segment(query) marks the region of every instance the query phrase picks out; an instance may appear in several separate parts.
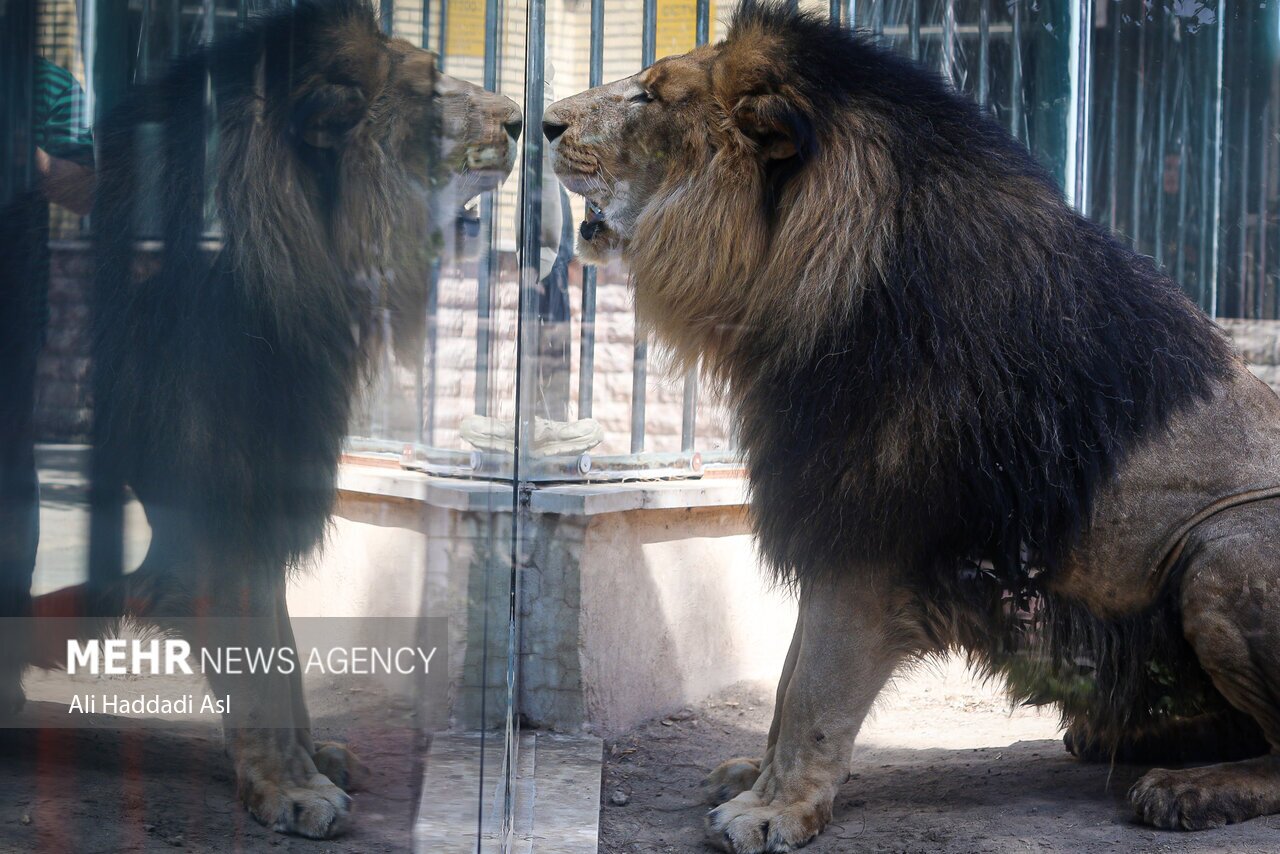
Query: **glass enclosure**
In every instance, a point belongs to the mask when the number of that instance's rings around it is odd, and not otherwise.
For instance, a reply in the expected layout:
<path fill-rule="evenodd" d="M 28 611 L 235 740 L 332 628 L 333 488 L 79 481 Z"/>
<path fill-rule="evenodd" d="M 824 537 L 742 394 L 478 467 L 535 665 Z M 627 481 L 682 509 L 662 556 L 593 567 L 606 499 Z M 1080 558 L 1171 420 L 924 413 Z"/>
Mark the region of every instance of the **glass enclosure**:
<path fill-rule="evenodd" d="M 544 555 L 555 532 L 532 511 L 533 495 L 546 488 L 646 481 L 666 483 L 739 475 L 732 420 L 694 372 L 673 376 L 659 344 L 637 330 L 625 265 L 583 266 L 573 252 L 584 201 L 559 187 L 546 160 L 541 115 L 554 100 L 632 74 L 659 58 L 723 37 L 736 4 L 708 0 L 382 0 L 373 11 L 381 31 L 436 54 L 439 72 L 513 100 L 524 118 L 509 177 L 472 195 L 460 191 L 433 226 L 397 238 L 396 251 L 431 250 L 415 315 L 424 332 L 402 348 L 380 303 L 365 334 L 377 341 L 357 384 L 338 473 L 339 516 L 324 561 L 366 561 L 376 616 L 447 624 L 448 684 L 416 696 L 413 723 L 369 717 L 367 727 L 414 729 L 413 753 L 443 733 L 455 734 L 472 812 L 435 814 L 474 850 L 508 850 L 517 822 L 522 720 L 534 724 L 560 674 L 525 633 L 525 621 L 546 622 Z M 168 270 L 179 247 L 213 265 L 229 238 L 215 195 L 219 182 L 241 180 L 242 161 L 220 157 L 219 122 L 231 106 L 211 83 L 186 129 L 171 122 L 163 91 L 145 87 L 168 76 L 174 61 L 230 39 L 260 16 L 292 4 L 238 0 L 12 0 L 1 5 L 3 270 L 6 478 L 39 470 L 43 535 L 32 588 L 37 597 L 76 584 L 109 584 L 146 555 L 154 510 L 142 511 L 103 455 L 94 399 L 112 393 L 92 364 L 91 323 L 112 295 L 100 276 L 103 230 L 122 226 L 75 185 L 113 156 L 127 158 L 132 184 L 129 258 L 137 283 Z M 916 58 L 985 107 L 1053 173 L 1074 205 L 1165 267 L 1207 313 L 1226 318 L 1280 318 L 1280 229 L 1275 229 L 1280 182 L 1280 3 L 1012 0 L 851 0 L 801 5 Z M 424 495 L 454 515 L 410 519 L 426 538 L 380 558 L 379 525 Z M 199 234 L 180 233 L 166 170 L 187 156 L 200 176 L 188 204 L 199 211 Z M 356 616 L 358 595 L 341 603 L 289 593 L 294 618 Z M 109 151 L 98 126 L 121 106 L 141 100 L 125 150 Z M 416 798 L 396 833 L 425 851 L 450 850 L 425 841 Z M 171 327 L 189 335 L 236 318 L 175 316 Z M 3 617 L 25 616 L 20 583 L 10 582 Z M 197 427 L 216 433 L 240 415 L 230 410 Z M 191 383 L 238 381 L 209 370 Z M 63 850 L 51 836 L 35 850 Z"/>

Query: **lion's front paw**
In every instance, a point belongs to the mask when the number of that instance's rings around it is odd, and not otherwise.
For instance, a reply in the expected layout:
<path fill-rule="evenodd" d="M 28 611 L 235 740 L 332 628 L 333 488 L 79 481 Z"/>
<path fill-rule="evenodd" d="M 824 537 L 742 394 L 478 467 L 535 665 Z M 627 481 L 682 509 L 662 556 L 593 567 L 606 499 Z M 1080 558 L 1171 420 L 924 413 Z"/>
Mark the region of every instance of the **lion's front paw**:
<path fill-rule="evenodd" d="M 1250 819 L 1266 811 L 1249 784 L 1240 787 L 1232 764 L 1178 770 L 1153 769 L 1144 775 L 1131 789 L 1128 796 L 1139 821 L 1164 829 L 1197 830 L 1213 828 Z"/>
<path fill-rule="evenodd" d="M 761 760 L 741 757 L 728 760 L 720 764 L 700 783 L 705 802 L 713 806 L 722 804 L 751 789 L 761 773 Z"/>
<path fill-rule="evenodd" d="M 339 787 L 345 791 L 360 791 L 366 787 L 372 775 L 371 769 L 343 744 L 332 742 L 318 742 L 312 757 L 318 771 Z"/>
<path fill-rule="evenodd" d="M 819 833 L 831 819 L 831 802 L 803 798 L 794 800 L 778 797 L 767 803 L 755 792 L 747 791 L 709 812 L 706 823 L 708 843 L 730 854 L 772 854 L 792 851 L 805 845 Z"/>
<path fill-rule="evenodd" d="M 301 745 L 285 751 L 245 751 L 237 762 L 238 789 L 241 798 L 256 820 L 278 832 L 291 833 L 317 839 L 330 838 L 341 834 L 350 825 L 353 803 L 351 798 L 320 771 Z"/>

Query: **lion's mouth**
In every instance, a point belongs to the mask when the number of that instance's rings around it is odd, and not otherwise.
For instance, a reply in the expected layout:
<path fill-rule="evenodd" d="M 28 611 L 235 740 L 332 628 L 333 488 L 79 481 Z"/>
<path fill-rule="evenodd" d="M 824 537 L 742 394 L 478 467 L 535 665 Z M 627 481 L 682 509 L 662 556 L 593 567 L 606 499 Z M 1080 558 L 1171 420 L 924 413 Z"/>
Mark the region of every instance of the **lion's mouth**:
<path fill-rule="evenodd" d="M 580 225 L 579 232 L 582 239 L 591 242 L 606 225 L 604 210 L 598 203 L 588 198 L 586 202 L 586 217 Z"/>

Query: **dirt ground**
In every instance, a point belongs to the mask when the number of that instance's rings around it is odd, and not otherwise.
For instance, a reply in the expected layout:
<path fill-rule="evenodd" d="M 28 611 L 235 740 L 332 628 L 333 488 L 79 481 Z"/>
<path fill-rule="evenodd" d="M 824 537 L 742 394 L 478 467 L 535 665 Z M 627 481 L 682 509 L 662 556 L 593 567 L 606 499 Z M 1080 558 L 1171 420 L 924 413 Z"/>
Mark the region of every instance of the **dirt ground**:
<path fill-rule="evenodd" d="M 250 818 L 236 799 L 233 769 L 223 750 L 219 726 L 191 724 L 169 729 L 127 730 L 100 728 L 62 729 L 0 729 L 0 852 L 42 854 L 111 854 L 190 851 L 224 854 L 260 854 L 264 852 L 313 852 L 317 854 L 387 854 L 410 851 L 412 818 L 421 788 L 423 745 L 415 730 L 407 725 L 406 711 L 379 699 L 328 691 L 329 702 L 319 704 L 311 691 L 315 738 L 347 742 L 375 772 L 368 790 L 355 794 L 356 826 L 334 842 L 318 842 L 276 834 Z M 58 711 L 49 703 L 29 703 L 22 715 L 38 716 Z"/>
<path fill-rule="evenodd" d="M 972 681 L 958 663 L 921 670 L 902 680 L 883 698 L 858 740 L 852 775 L 836 799 L 833 824 L 805 850 L 806 854 L 851 854 L 855 852 L 966 854 L 973 852 L 1155 852 L 1255 854 L 1280 851 L 1280 815 L 1194 835 L 1154 830 L 1131 822 L 1123 794 L 1145 769 L 1082 763 L 1065 753 L 1055 715 L 1028 709 L 1011 710 L 997 690 Z M 707 771 L 726 758 L 761 753 L 772 713 L 772 685 L 750 684 L 734 687 L 709 701 L 647 725 L 606 744 L 601 817 L 601 854 L 657 854 L 661 852 L 710 852 L 702 840 L 703 806 L 697 784 Z"/>

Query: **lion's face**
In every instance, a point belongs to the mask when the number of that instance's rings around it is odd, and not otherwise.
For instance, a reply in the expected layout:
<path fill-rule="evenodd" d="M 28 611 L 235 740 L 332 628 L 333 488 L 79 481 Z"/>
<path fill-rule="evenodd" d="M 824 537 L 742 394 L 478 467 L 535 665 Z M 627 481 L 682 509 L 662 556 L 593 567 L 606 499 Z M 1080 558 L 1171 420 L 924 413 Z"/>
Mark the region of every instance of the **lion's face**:
<path fill-rule="evenodd" d="M 764 33 L 747 32 L 727 41 L 659 61 L 635 75 L 554 103 L 546 112 L 543 129 L 551 144 L 555 172 L 568 189 L 587 199 L 587 217 L 580 230 L 584 257 L 599 260 L 617 249 L 625 253 L 648 207 L 665 203 L 679 188 L 728 163 L 747 177 L 797 155 L 796 129 L 791 122 L 794 112 L 776 78 L 785 77 L 785 66 L 776 55 L 782 47 Z"/>
<path fill-rule="evenodd" d="M 436 57 L 404 40 L 386 37 L 365 16 L 335 23 L 336 30 L 322 35 L 318 43 L 330 48 L 313 52 L 292 96 L 294 131 L 303 147 L 332 151 L 342 158 L 354 150 L 378 152 L 428 195 L 436 227 L 446 224 L 469 200 L 500 185 L 514 165 L 523 118 L 512 100 L 439 71 Z"/>
<path fill-rule="evenodd" d="M 706 157 L 714 145 L 708 120 L 715 108 L 709 76 L 718 48 L 705 47 L 685 55 L 663 59 L 636 75 L 592 89 L 549 106 L 544 116 L 544 131 L 550 142 L 554 170 L 567 189 L 586 198 L 588 215 L 580 227 L 580 253 L 589 260 L 599 260 L 627 246 L 642 210 L 674 172 L 695 167 L 699 158 Z"/>

